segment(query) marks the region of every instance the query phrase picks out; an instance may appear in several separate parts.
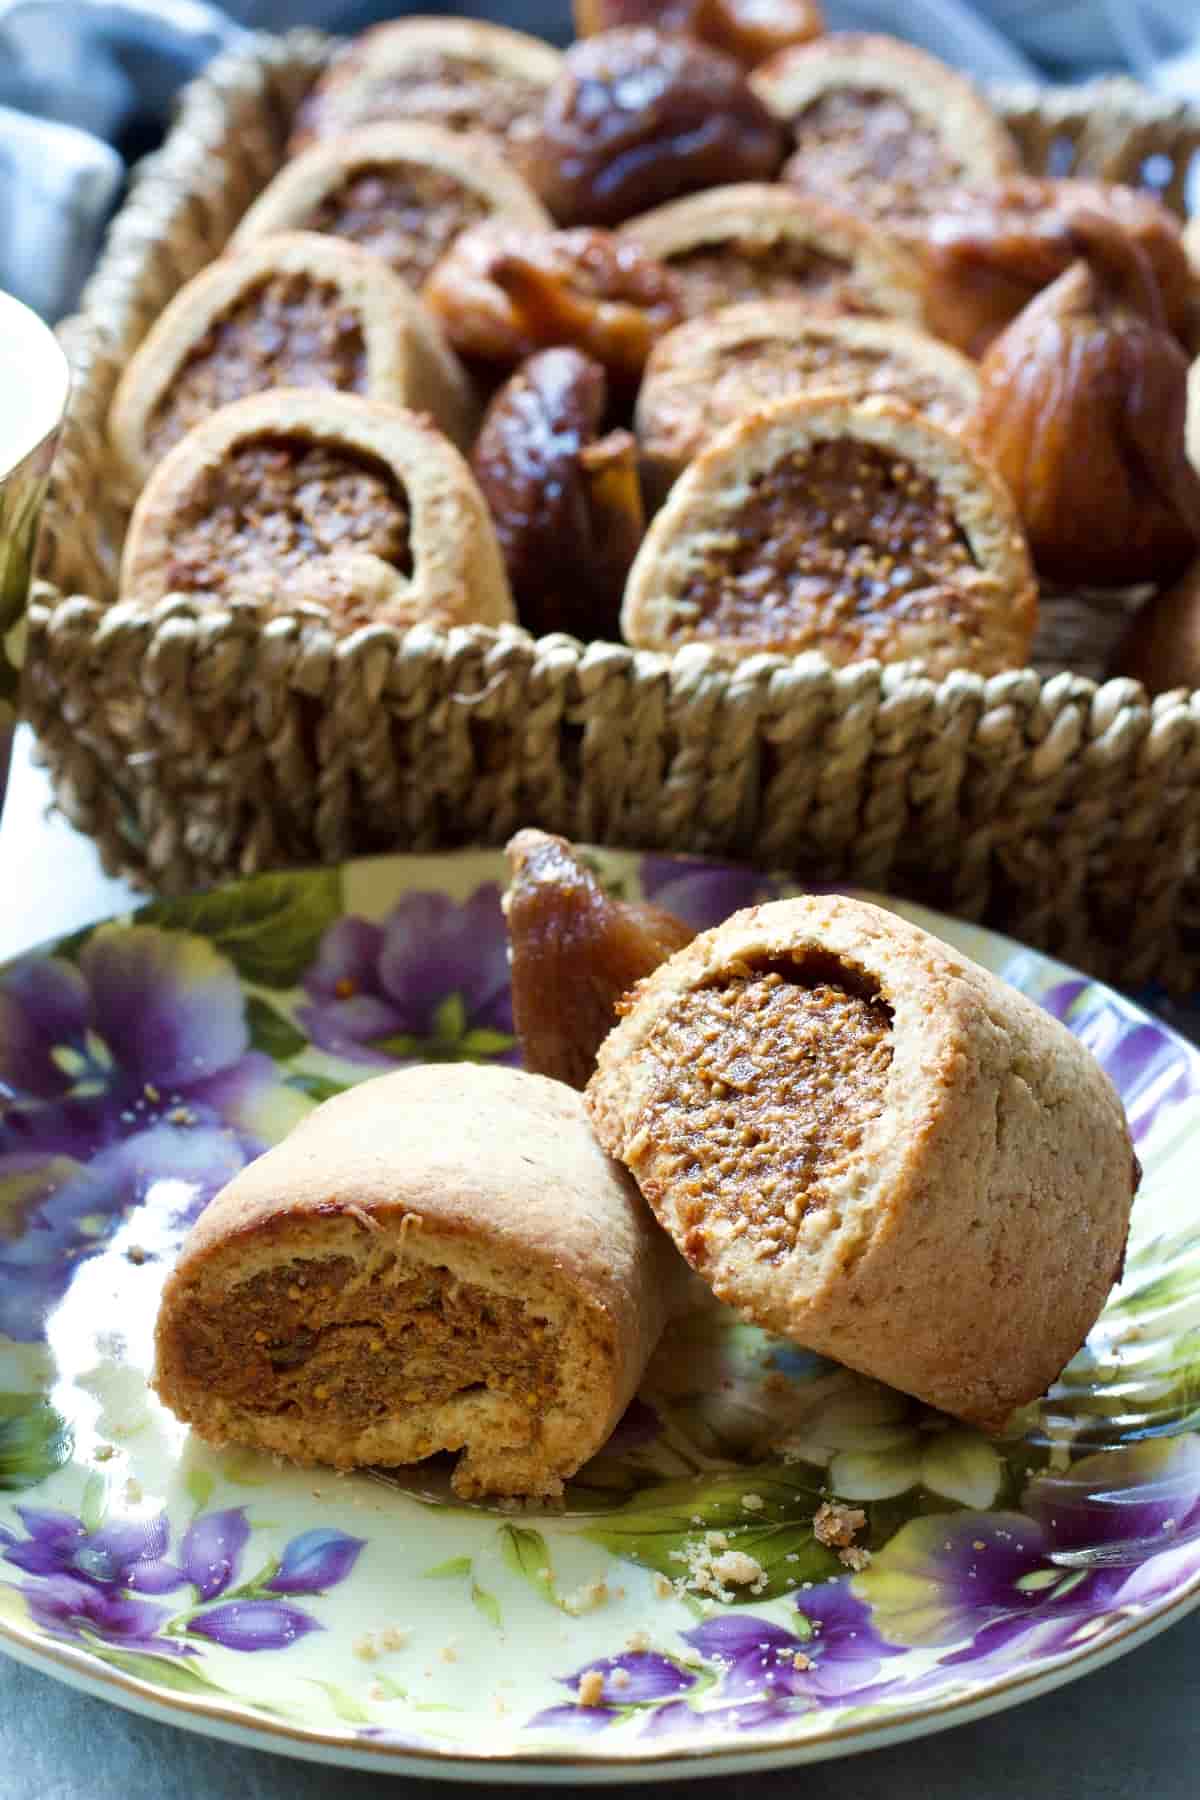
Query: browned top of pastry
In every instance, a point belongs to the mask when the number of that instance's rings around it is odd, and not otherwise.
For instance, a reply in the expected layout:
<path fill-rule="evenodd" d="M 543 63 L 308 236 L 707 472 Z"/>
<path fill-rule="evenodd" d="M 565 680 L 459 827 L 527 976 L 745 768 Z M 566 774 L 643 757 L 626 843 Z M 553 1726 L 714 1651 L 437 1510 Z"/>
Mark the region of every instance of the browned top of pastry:
<path fill-rule="evenodd" d="M 668 483 L 714 436 L 738 418 L 790 394 L 834 388 L 847 390 L 857 397 L 892 395 L 939 423 L 955 428 L 967 418 L 978 399 L 978 378 L 972 362 L 918 327 L 894 319 L 821 316 L 801 301 L 748 302 L 696 318 L 668 333 L 653 350 L 638 396 L 635 428 L 650 471 L 658 483 Z"/>
<path fill-rule="evenodd" d="M 149 604 L 174 591 L 211 602 L 250 602 L 277 613 L 304 601 L 324 606 L 343 628 L 378 620 L 402 626 L 417 622 L 501 624 L 513 617 L 507 581 L 485 504 L 464 460 L 440 432 L 413 413 L 347 394 L 279 389 L 234 402 L 195 427 L 158 463 L 135 507 L 121 561 L 120 590 L 123 598 Z"/>
<path fill-rule="evenodd" d="M 1020 170 L 1020 158 L 1009 132 L 972 82 L 932 55 L 885 35 L 834 33 L 771 58 L 752 74 L 754 89 L 773 112 L 790 126 L 796 148 L 784 169 L 784 180 L 841 207 L 893 224 L 907 215 L 922 215 L 946 187 L 983 182 Z"/>
<path fill-rule="evenodd" d="M 225 404 L 272 387 L 309 387 L 358 393 L 392 404 L 428 408 L 452 437 L 465 439 L 475 410 L 464 372 L 407 286 L 366 251 L 315 233 L 279 233 L 215 261 L 183 287 L 156 320 L 122 374 L 110 413 L 110 435 L 125 465 L 140 484 L 156 461 L 196 424 Z"/>
<path fill-rule="evenodd" d="M 920 267 L 904 249 L 865 221 L 776 184 L 742 183 L 712 189 L 663 206 L 628 221 L 618 234 L 666 264 L 681 284 L 688 317 L 747 300 L 804 299 L 828 309 L 884 313 L 919 322 L 924 308 Z"/>
<path fill-rule="evenodd" d="M 644 648 L 671 649 L 687 642 L 704 642 L 725 655 L 817 649 L 837 664 L 870 655 L 885 660 L 920 658 L 932 675 L 967 666 L 988 674 L 1026 660 L 1036 612 L 1036 595 L 1029 555 L 1010 496 L 1002 481 L 956 437 L 893 399 L 857 401 L 837 393 L 793 396 L 742 418 L 715 439 L 683 472 L 646 536 L 627 583 L 621 625 L 628 641 Z"/>
<path fill-rule="evenodd" d="M 423 122 L 366 125 L 345 135 L 318 142 L 284 166 L 246 213 L 231 241 L 236 248 L 281 229 L 313 231 L 349 239 L 385 259 L 410 285 L 418 288 L 461 230 L 499 213 L 533 229 L 550 223 L 540 203 L 510 166 L 500 146 Z"/>
<path fill-rule="evenodd" d="M 516 141 L 528 133 L 540 115 L 545 92 L 561 66 L 561 54 L 542 40 L 494 23 L 471 19 L 412 17 L 377 25 L 352 41 L 332 63 L 300 109 L 289 147 L 293 154 L 320 138 L 339 135 L 368 123 L 424 120 L 460 132 L 482 133 Z"/>
<path fill-rule="evenodd" d="M 665 34 L 690 36 L 732 57 L 748 69 L 781 50 L 817 37 L 824 28 L 824 15 L 816 0 L 731 0 L 574 0 L 573 13 L 578 38 L 621 27 L 647 26 Z"/>

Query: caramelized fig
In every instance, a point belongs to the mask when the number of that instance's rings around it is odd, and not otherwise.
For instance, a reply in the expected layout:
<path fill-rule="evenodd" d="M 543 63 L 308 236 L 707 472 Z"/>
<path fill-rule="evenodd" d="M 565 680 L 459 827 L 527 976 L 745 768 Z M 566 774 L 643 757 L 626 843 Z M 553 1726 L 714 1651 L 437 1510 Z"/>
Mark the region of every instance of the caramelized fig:
<path fill-rule="evenodd" d="M 939 336 L 978 357 L 1033 297 L 1068 268 L 1077 254 L 1070 235 L 1070 217 L 1081 208 L 1106 216 L 1137 243 L 1149 259 L 1161 291 L 1168 325 L 1180 337 L 1189 329 L 1193 284 L 1181 229 L 1169 209 L 1152 194 L 1125 186 L 1097 181 L 1014 177 L 981 189 L 948 190 L 936 212 L 913 235 L 927 272 L 927 316 Z"/>
<path fill-rule="evenodd" d="M 785 131 L 754 93 L 736 61 L 686 37 L 665 36 L 649 29 L 622 29 L 583 39 L 567 50 L 561 74 L 547 92 L 540 128 L 521 155 L 521 172 L 561 223 L 615 224 L 672 198 L 720 183 L 772 179 L 784 159 Z"/>
<path fill-rule="evenodd" d="M 504 902 L 511 948 L 513 1017 L 525 1068 L 583 1090 L 594 1068 L 597 1050 L 617 1021 L 617 1004 L 641 980 L 695 936 L 691 928 L 670 914 L 643 903 L 624 902 L 609 895 L 566 839 L 528 828 L 516 834 L 506 848 L 513 874 Z"/>
<path fill-rule="evenodd" d="M 980 400 L 967 434 L 1003 475 L 1013 493 L 1041 573 L 1064 584 L 1115 586 L 1168 579 L 1179 572 L 1200 540 L 1200 478 L 1188 462 L 1185 446 L 1188 365 L 1183 350 L 1167 329 L 1161 293 L 1146 252 L 1108 216 L 1081 210 L 1070 219 L 1070 238 L 1080 259 L 1034 299 L 993 343 L 980 367 Z"/>
<path fill-rule="evenodd" d="M 665 266 L 633 243 L 621 241 L 606 231 L 588 228 L 538 232 L 496 220 L 463 232 L 433 270 L 422 295 L 450 343 L 468 358 L 509 368 L 541 348 L 569 344 L 592 356 L 621 381 L 636 385 L 652 345 L 683 317 L 682 284 Z"/>
<path fill-rule="evenodd" d="M 1140 681 L 1151 695 L 1175 689 L 1200 689 L 1200 561 L 1193 562 L 1175 584 L 1151 598 L 1135 615 L 1113 659 L 1111 673 Z"/>
<path fill-rule="evenodd" d="M 575 0 L 574 17 L 577 35 L 581 38 L 620 27 L 647 26 L 665 34 L 683 34 L 708 44 L 751 68 L 777 52 L 817 37 L 824 30 L 824 18 L 818 0 Z"/>
<path fill-rule="evenodd" d="M 586 639 L 616 635 L 624 582 L 645 530 L 636 441 L 628 430 L 603 431 L 608 392 L 604 369 L 574 349 L 546 349 L 527 360 L 491 400 L 472 455 L 473 470 L 492 514 L 521 622 L 536 635 L 561 629 Z"/>

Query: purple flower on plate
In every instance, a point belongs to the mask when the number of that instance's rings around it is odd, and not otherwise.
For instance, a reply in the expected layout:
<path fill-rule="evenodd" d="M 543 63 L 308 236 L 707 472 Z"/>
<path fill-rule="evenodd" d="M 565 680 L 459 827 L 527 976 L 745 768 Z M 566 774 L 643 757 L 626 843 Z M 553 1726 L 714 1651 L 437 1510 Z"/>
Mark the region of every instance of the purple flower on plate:
<path fill-rule="evenodd" d="M 313 1631 L 324 1629 L 317 1621 L 298 1609 L 267 1600 L 238 1600 L 219 1606 L 191 1618 L 187 1628 L 190 1635 L 203 1637 L 228 1649 L 249 1653 L 284 1649 Z"/>
<path fill-rule="evenodd" d="M 544 1710 L 529 1720 L 530 1727 L 560 1727 L 587 1732 L 594 1732 L 622 1717 L 626 1708 L 651 1707 L 684 1693 L 696 1685 L 697 1676 L 669 1658 L 649 1651 L 629 1651 L 619 1656 L 590 1662 L 566 1677 L 560 1678 L 558 1683 L 577 1695 L 586 1678 L 599 1674 L 602 1682 L 598 1697 L 586 1704 L 578 1701 Z"/>
<path fill-rule="evenodd" d="M 27 1582 L 19 1586 L 33 1620 L 46 1634 L 64 1640 L 85 1641 L 91 1637 L 122 1648 L 181 1656 L 196 1654 L 188 1647 L 158 1635 L 169 1614 L 167 1608 L 66 1575 L 52 1575 L 40 1583 Z"/>
<path fill-rule="evenodd" d="M 1063 1022 L 1089 1048 L 1110 1075 L 1124 1103 L 1134 1141 L 1144 1138 L 1162 1107 L 1169 1108 L 1200 1092 L 1200 1054 L 1164 1026 L 1146 1018 L 1133 1006 L 1103 986 L 1079 977 L 1058 983 L 1040 997 L 1040 1004 Z"/>
<path fill-rule="evenodd" d="M 179 1231 L 221 1185 L 307 1111 L 312 1102 L 283 1085 L 276 1062 L 251 1048 L 240 982 L 232 964 L 204 938 L 149 926 L 100 926 L 83 945 L 76 964 L 57 956 L 31 956 L 0 970 L 0 1331 L 25 1341 L 42 1336 L 46 1312 L 65 1292 L 77 1262 L 99 1250 L 118 1222 L 155 1193 L 176 1195 L 172 1208 Z"/>
<path fill-rule="evenodd" d="M 165 1513 L 149 1520 L 115 1520 L 90 1533 L 76 1516 L 61 1511 L 17 1506 L 15 1510 L 28 1536 L 22 1539 L 0 1526 L 0 1555 L 5 1561 L 34 1577 L 65 1576 L 106 1589 L 128 1589 L 144 1593 L 165 1594 L 184 1585 L 185 1575 L 165 1558 L 169 1540 L 169 1526 Z"/>
<path fill-rule="evenodd" d="M 324 933 L 315 961 L 302 980 L 308 999 L 296 1016 L 314 1043 L 332 1054 L 385 1068 L 404 1061 L 475 1060 L 515 1062 L 506 935 L 497 884 L 488 882 L 461 904 L 438 892 L 409 892 L 380 925 L 354 915 L 341 918 Z"/>
<path fill-rule="evenodd" d="M 169 1561 L 170 1525 L 165 1513 L 148 1520 L 116 1519 L 90 1532 L 78 1518 L 65 1512 L 18 1507 L 24 1538 L 0 1526 L 0 1556 L 27 1575 L 20 1588 L 35 1621 L 57 1636 L 92 1637 L 174 1655 L 197 1653 L 182 1640 L 204 1639 L 242 1653 L 281 1650 L 321 1627 L 316 1619 L 279 1596 L 296 1594 L 320 1595 L 349 1576 L 366 1541 L 332 1529 L 311 1530 L 289 1541 L 281 1554 L 231 1593 L 252 1532 L 243 1507 L 197 1515 L 178 1543 L 178 1564 Z M 141 1595 L 174 1592 L 190 1583 L 196 1602 L 171 1616 L 167 1608 L 142 1600 Z"/>
<path fill-rule="evenodd" d="M 14 1339 L 31 1342 L 44 1336 L 47 1316 L 64 1294 L 78 1265 L 101 1249 L 119 1223 L 143 1204 L 155 1209 L 164 1201 L 169 1228 L 181 1235 L 208 1200 L 250 1160 L 247 1144 L 227 1128 L 154 1125 L 108 1147 L 87 1162 L 51 1153 L 0 1155 L 0 1330 Z"/>
<path fill-rule="evenodd" d="M 284 1594 L 318 1594 L 339 1583 L 350 1574 L 366 1542 L 333 1529 L 313 1529 L 290 1541 L 286 1547 L 278 1571 L 262 1584 L 266 1591 Z"/>
<path fill-rule="evenodd" d="M 737 865 L 652 855 L 642 857 L 639 869 L 643 898 L 700 930 L 720 923 L 738 910 L 780 897 L 780 883 L 754 869 Z"/>
<path fill-rule="evenodd" d="M 798 1629 L 793 1631 L 742 1611 L 712 1619 L 684 1635 L 706 1660 L 723 1670 L 721 1689 L 723 1699 L 779 1703 L 801 1701 L 808 1706 L 839 1704 L 850 1696 L 862 1697 L 876 1689 L 884 1661 L 902 1652 L 883 1641 L 872 1625 L 870 1609 L 854 1593 L 848 1580 L 842 1578 L 802 1592 L 797 1601 Z"/>

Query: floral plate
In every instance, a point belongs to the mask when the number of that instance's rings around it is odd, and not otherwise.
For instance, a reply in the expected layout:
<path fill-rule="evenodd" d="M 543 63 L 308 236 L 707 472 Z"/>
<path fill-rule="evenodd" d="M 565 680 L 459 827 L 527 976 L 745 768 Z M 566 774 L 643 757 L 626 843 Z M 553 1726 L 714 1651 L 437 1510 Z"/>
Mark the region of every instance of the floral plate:
<path fill-rule="evenodd" d="M 0 1646 L 65 1681 L 181 1725 L 336 1763 L 458 1775 L 611 1779 L 768 1766 L 843 1753 L 960 1721 L 1055 1685 L 1130 1647 L 1195 1603 L 1200 1586 L 1200 1235 L 1190 1201 L 1200 1110 L 1200 1053 L 1132 1003 L 1005 939 L 907 906 L 898 907 L 1030 993 L 1088 1042 L 1121 1089 L 1145 1167 L 1125 1279 L 1084 1350 L 1012 1437 L 992 1442 L 878 1385 L 760 1333 L 713 1305 L 674 1327 L 613 1439 L 570 1485 L 563 1509 L 531 1513 L 454 1502 L 442 1465 L 345 1479 L 199 1443 L 146 1388 L 157 1292 L 184 1230 L 219 1186 L 323 1097 L 405 1059 L 514 1060 L 497 854 L 357 862 L 337 871 L 265 876 L 103 924 L 0 971 Z M 705 924 L 788 885 L 715 865 L 595 852 L 604 880 Z M 755 1558 L 761 1577 L 717 1600 L 702 1588 L 706 1533 Z M 813 1514 L 829 1496 L 861 1510 L 860 1557 L 816 1541 Z"/>

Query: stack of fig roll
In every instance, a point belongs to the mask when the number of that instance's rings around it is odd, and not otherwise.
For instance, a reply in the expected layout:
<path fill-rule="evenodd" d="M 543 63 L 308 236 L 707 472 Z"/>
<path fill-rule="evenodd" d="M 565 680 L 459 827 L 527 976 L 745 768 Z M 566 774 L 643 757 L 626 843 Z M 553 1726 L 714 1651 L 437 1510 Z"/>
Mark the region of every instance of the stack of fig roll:
<path fill-rule="evenodd" d="M 130 360 L 112 406 L 110 433 L 134 505 L 121 568 L 121 598 L 152 603 L 169 594 L 281 613 L 312 604 L 341 632 L 369 624 L 512 625 L 667 652 L 698 643 L 723 658 L 818 651 L 832 662 L 918 660 L 930 675 L 1020 667 L 1030 658 L 1041 588 L 1147 589 L 1114 666 L 1157 688 L 1200 684 L 1200 476 L 1187 450 L 1188 358 L 1200 314 L 1200 252 L 1153 193 L 1094 180 L 1033 178 L 989 101 L 959 72 L 891 37 L 826 31 L 815 0 L 784 0 L 770 10 L 743 0 L 576 0 L 577 41 L 564 53 L 511 29 L 454 18 L 407 19 L 374 28 L 341 48 L 298 112 L 284 167 L 251 206 L 224 254 L 178 292 Z"/>

